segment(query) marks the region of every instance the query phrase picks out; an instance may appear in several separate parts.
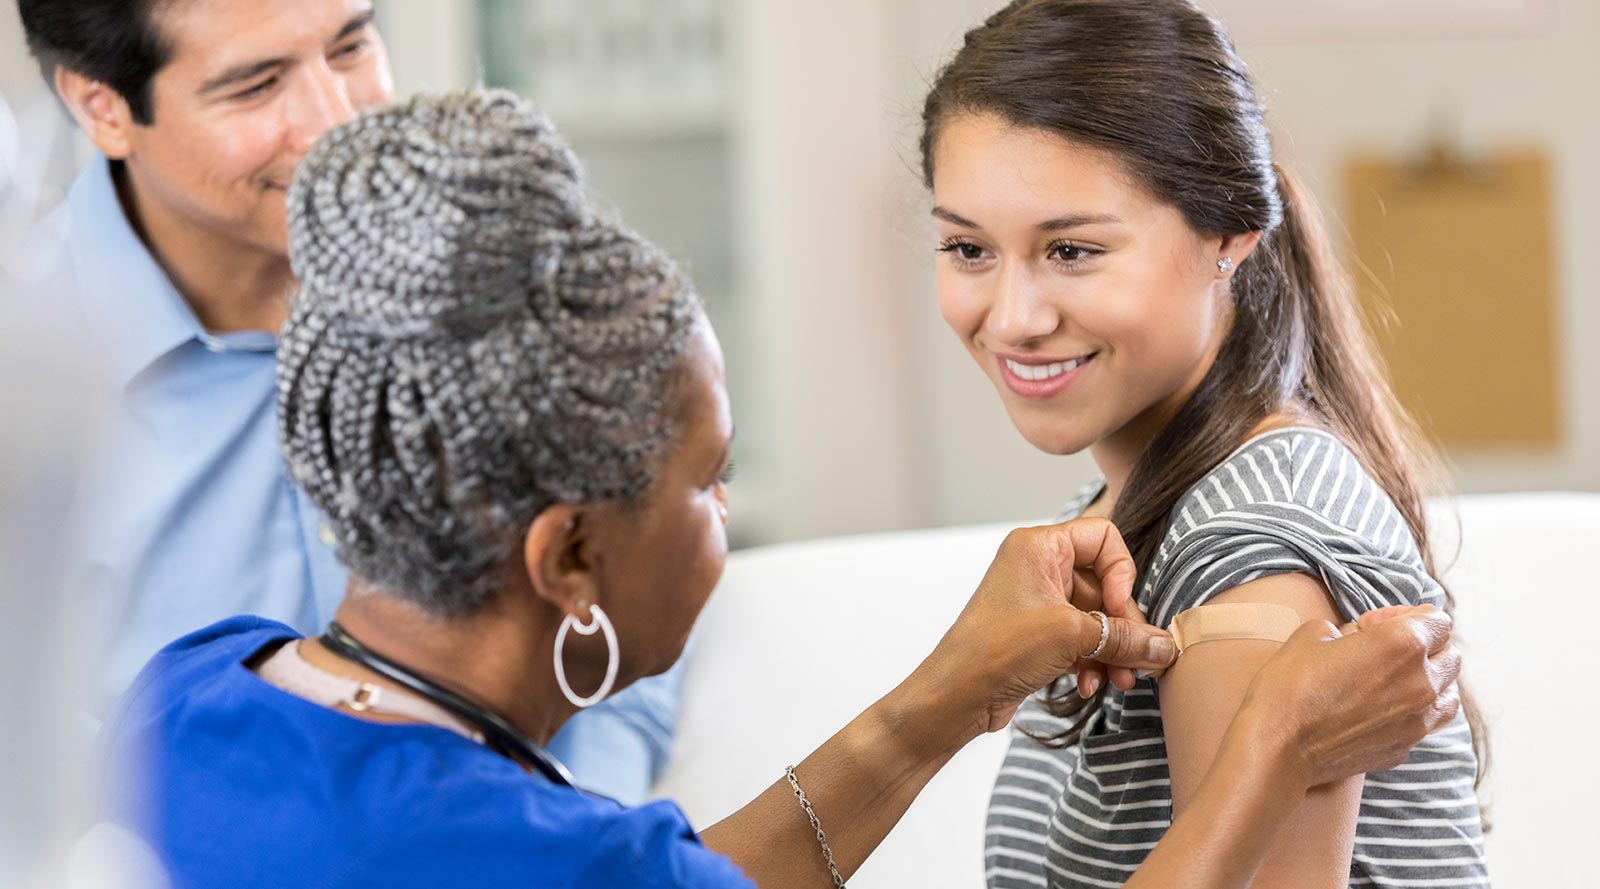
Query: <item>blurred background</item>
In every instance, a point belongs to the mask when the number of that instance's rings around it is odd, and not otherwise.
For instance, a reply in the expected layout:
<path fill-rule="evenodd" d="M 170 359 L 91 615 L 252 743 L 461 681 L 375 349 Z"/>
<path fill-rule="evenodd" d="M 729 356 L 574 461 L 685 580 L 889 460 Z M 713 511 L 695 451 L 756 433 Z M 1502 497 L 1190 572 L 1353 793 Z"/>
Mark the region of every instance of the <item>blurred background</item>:
<path fill-rule="evenodd" d="M 542 102 L 588 163 L 593 190 L 686 263 L 709 304 L 726 348 L 739 435 L 734 523 L 738 545 L 856 532 L 1049 516 L 1094 470 L 1086 454 L 1060 459 L 1035 452 L 1014 432 L 994 392 L 938 317 L 932 281 L 933 238 L 914 150 L 923 90 L 965 30 L 999 5 L 991 0 L 475 0 L 379 0 L 379 13 L 401 93 L 485 83 L 513 88 Z M 1460 491 L 1600 490 L 1600 350 L 1586 348 L 1600 330 L 1600 102 L 1600 3 L 1589 0 L 1209 0 L 1230 25 L 1270 107 L 1280 159 L 1297 168 L 1317 194 L 1376 311 L 1399 321 L 1386 327 L 1401 391 L 1447 447 Z M 0 169 L 0 240 L 53 205 L 87 150 L 55 105 L 25 50 L 13 3 L 0 6 Z"/>

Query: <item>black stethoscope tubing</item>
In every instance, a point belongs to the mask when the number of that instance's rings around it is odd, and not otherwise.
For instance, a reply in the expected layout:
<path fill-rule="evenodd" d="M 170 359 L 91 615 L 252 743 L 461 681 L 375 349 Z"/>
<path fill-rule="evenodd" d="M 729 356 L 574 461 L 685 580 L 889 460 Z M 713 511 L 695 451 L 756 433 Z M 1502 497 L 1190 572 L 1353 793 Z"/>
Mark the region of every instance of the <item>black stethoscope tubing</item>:
<path fill-rule="evenodd" d="M 335 655 L 365 667 L 425 698 L 461 719 L 481 732 L 490 748 L 512 760 L 534 769 L 549 781 L 560 786 L 574 787 L 573 777 L 566 768 L 503 718 L 403 665 L 381 655 L 364 645 L 335 620 L 320 638 L 321 643 Z"/>

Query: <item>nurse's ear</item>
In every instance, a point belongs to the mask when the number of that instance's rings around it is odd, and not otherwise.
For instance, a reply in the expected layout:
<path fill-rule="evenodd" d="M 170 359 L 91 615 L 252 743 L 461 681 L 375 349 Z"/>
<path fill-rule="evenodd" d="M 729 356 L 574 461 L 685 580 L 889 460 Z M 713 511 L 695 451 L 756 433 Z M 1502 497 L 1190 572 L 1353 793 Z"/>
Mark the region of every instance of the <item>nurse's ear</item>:
<path fill-rule="evenodd" d="M 546 508 L 532 522 L 523 540 L 523 559 L 529 582 L 534 594 L 565 614 L 588 621 L 588 610 L 579 608 L 579 602 L 592 604 L 599 601 L 596 568 L 596 538 L 591 527 L 595 517 L 586 505 L 558 503 Z"/>
<path fill-rule="evenodd" d="M 104 83 L 58 65 L 55 72 L 54 80 L 57 93 L 73 118 L 102 154 L 113 160 L 124 160 L 131 154 L 133 145 L 133 128 L 137 125 L 127 102 L 118 92 Z"/>

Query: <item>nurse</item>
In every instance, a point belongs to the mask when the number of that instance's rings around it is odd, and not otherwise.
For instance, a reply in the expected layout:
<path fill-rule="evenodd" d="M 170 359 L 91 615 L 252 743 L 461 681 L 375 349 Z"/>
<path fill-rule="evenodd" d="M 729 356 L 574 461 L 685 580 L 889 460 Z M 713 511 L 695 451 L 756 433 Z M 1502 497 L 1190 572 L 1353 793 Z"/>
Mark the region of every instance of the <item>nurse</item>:
<path fill-rule="evenodd" d="M 295 479 L 328 517 L 353 586 L 323 636 L 305 638 L 276 621 L 229 618 L 168 646 L 148 664 L 105 728 L 117 774 L 109 814 L 157 850 L 176 886 L 843 886 L 937 771 L 973 737 L 1005 727 L 1022 700 L 1085 658 L 1138 670 L 1169 666 L 1173 642 L 1128 607 L 1134 564 L 1112 525 L 1098 518 L 1012 532 L 957 622 L 913 673 L 795 767 L 773 762 L 773 785 L 742 809 L 697 835 L 670 801 L 629 808 L 577 788 L 543 746 L 576 712 L 675 663 L 725 563 L 731 421 L 719 345 L 688 282 L 662 253 L 586 203 L 579 164 L 543 115 L 506 92 L 430 96 L 364 114 L 321 139 L 296 175 L 289 196 L 290 251 L 301 287 L 279 345 L 280 439 Z M 1128 886 L 1243 887 L 1307 788 L 1392 763 L 1458 708 L 1449 686 L 1460 666 L 1444 614 L 1423 607 L 1369 614 L 1358 627 L 1309 622 L 1261 669 L 1195 799 Z M 1361 678 L 1379 661 L 1410 664 L 1403 680 L 1373 690 Z M 1075 569 L 1097 577 L 1103 595 L 1074 580 Z"/>

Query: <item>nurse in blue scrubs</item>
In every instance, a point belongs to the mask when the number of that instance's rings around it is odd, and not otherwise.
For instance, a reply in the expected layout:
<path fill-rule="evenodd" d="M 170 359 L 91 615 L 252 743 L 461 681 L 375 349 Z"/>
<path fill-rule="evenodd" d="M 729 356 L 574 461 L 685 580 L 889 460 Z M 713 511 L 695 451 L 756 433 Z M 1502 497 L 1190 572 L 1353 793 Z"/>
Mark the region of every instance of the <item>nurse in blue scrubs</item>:
<path fill-rule="evenodd" d="M 676 662 L 725 562 L 731 420 L 718 344 L 689 283 L 664 255 L 587 202 L 578 163 L 541 113 L 505 92 L 433 96 L 370 112 L 328 133 L 299 168 L 289 197 L 291 254 L 302 287 L 280 341 L 280 440 L 295 479 L 328 517 L 353 586 L 324 635 L 304 639 L 282 623 L 232 617 L 168 645 L 146 667 L 103 731 L 113 770 L 106 815 L 154 848 L 176 887 L 711 887 L 844 885 L 942 765 L 975 736 L 1004 727 L 1023 699 L 1089 658 L 1113 666 L 1112 679 L 1171 664 L 1173 643 L 1129 606 L 1134 563 L 1110 523 L 1092 519 L 1012 533 L 956 623 L 913 674 L 793 768 L 774 761 L 772 786 L 746 806 L 698 835 L 669 800 L 630 809 L 577 787 L 543 746 L 573 714 Z M 1281 823 L 1311 787 L 1385 765 L 1455 712 L 1449 686 L 1459 665 L 1447 618 L 1426 608 L 1369 614 L 1360 627 L 1308 623 L 1260 674 L 1199 793 L 1127 886 L 1245 887 Z M 1410 681 L 1363 688 L 1364 665 L 1407 658 L 1416 665 Z"/>

